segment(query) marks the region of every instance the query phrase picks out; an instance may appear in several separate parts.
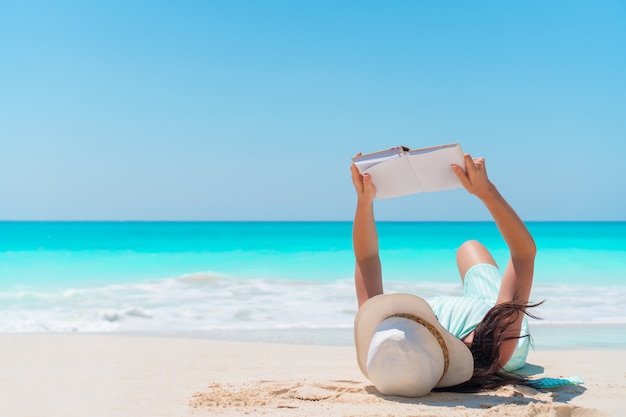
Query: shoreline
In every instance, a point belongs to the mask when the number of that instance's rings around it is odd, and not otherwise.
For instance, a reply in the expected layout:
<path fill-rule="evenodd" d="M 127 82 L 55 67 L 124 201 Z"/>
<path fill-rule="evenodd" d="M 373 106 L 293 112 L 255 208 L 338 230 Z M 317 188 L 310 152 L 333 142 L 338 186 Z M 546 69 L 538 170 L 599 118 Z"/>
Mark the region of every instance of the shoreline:
<path fill-rule="evenodd" d="M 301 345 L 352 347 L 354 343 L 353 336 L 353 328 L 348 326 L 336 328 L 290 328 L 268 329 L 225 329 L 170 331 L 154 331 L 82 332 L 78 334 L 99 335 L 109 334 L 122 336 L 184 338 L 232 342 L 271 343 Z M 532 323 L 530 328 L 534 349 L 539 351 L 548 350 L 626 350 L 626 324 L 622 323 L 603 324 L 573 323 L 562 324 L 558 323 Z M 23 334 L 49 334 L 32 332 Z M 53 334 L 65 334 L 63 333 L 49 333 Z"/>
<path fill-rule="evenodd" d="M 582 376 L 585 385 L 538 391 L 527 387 L 511 386 L 476 394 L 438 392 L 416 399 L 381 396 L 359 372 L 353 347 L 211 340 L 202 338 L 115 334 L 0 334 L 3 353 L 0 357 L 0 400 L 7 415 L 22 417 L 37 415 L 89 416 L 192 416 L 225 415 L 314 416 L 321 415 L 348 416 L 392 415 L 401 417 L 422 414 L 441 416 L 483 415 L 488 416 L 527 416 L 532 415 L 585 416 L 620 415 L 626 408 L 626 400 L 623 396 L 626 386 L 626 350 L 531 350 L 526 371 L 536 377 Z"/>

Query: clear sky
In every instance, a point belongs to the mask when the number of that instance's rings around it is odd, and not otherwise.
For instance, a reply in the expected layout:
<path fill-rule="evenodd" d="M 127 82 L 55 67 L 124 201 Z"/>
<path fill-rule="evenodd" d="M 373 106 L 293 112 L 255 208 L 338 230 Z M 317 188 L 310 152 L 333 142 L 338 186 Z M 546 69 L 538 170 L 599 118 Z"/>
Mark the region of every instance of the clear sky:
<path fill-rule="evenodd" d="M 625 156 L 626 152 L 626 1 L 472 1 L 117 1 L 38 1 L 4 0 L 0 3 L 0 220 L 351 220 L 355 200 L 349 173 L 350 158 L 359 151 L 366 153 L 402 144 L 414 148 L 456 142 L 472 155 L 485 157 L 492 180 L 525 220 L 626 220 Z M 488 220 L 485 208 L 461 190 L 378 201 L 376 211 L 380 220 Z"/>

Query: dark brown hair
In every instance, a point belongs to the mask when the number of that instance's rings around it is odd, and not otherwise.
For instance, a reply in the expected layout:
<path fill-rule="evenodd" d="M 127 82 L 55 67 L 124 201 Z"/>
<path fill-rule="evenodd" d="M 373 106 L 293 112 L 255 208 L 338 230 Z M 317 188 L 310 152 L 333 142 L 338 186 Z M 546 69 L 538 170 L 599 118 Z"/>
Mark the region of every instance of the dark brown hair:
<path fill-rule="evenodd" d="M 499 364 L 499 352 L 501 344 L 508 340 L 529 337 L 531 335 L 505 336 L 508 326 L 517 320 L 520 314 L 525 314 L 530 317 L 537 318 L 526 309 L 538 306 L 544 301 L 534 304 L 511 302 L 499 304 L 490 309 L 474 331 L 474 337 L 470 350 L 474 359 L 474 371 L 472 376 L 468 381 L 453 387 L 449 387 L 441 390 L 460 392 L 475 392 L 485 389 L 491 389 L 510 384 L 526 384 L 527 378 L 518 374 L 504 371 Z"/>

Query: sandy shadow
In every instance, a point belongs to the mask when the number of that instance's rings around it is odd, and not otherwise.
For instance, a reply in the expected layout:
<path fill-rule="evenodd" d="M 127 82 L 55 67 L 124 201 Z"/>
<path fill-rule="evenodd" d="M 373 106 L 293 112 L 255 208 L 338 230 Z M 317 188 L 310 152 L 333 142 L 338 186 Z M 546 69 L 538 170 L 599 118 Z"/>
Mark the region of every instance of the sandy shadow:
<path fill-rule="evenodd" d="M 544 367 L 538 365 L 530 364 L 527 363 L 525 366 L 515 372 L 521 375 L 526 376 L 530 376 L 539 375 L 544 373 Z"/>
<path fill-rule="evenodd" d="M 583 394 L 587 389 L 582 386 L 578 385 L 576 386 L 566 386 L 558 388 L 547 390 L 552 393 L 555 402 L 567 404 L 573 399 Z"/>
<path fill-rule="evenodd" d="M 516 385 L 505 386 L 494 390 L 490 390 L 477 393 L 461 393 L 440 391 L 432 392 L 426 396 L 418 398 L 413 398 L 397 396 L 387 396 L 380 393 L 374 386 L 365 386 L 365 391 L 386 401 L 408 404 L 418 404 L 436 407 L 448 407 L 462 405 L 468 408 L 482 409 L 511 404 L 518 405 L 541 404 L 551 404 L 556 403 L 567 404 L 574 398 L 584 393 L 586 389 L 581 386 L 567 386 L 551 389 L 538 390 L 531 387 Z"/>
<path fill-rule="evenodd" d="M 371 394 L 388 401 L 406 404 L 417 404 L 435 407 L 443 407 L 448 408 L 460 405 L 468 408 L 479 409 L 491 408 L 502 404 L 528 405 L 533 403 L 546 404 L 551 403 L 551 395 L 540 392 L 531 388 L 532 391 L 526 390 L 527 387 L 504 387 L 494 391 L 489 391 L 478 393 L 433 392 L 426 396 L 417 398 L 413 398 L 397 396 L 386 396 L 382 394 L 373 386 L 367 386 L 366 391 Z"/>

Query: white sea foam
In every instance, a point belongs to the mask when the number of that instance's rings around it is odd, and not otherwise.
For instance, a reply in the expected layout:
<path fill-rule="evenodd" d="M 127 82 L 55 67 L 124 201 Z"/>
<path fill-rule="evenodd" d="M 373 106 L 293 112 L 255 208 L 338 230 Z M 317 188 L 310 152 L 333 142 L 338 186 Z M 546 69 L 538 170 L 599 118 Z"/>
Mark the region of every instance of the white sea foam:
<path fill-rule="evenodd" d="M 255 331 L 289 329 L 350 329 L 357 309 L 352 278 L 329 283 L 315 283 L 262 279 L 242 279 L 211 273 L 197 273 L 177 278 L 88 288 L 68 288 L 51 290 L 21 287 L 0 292 L 0 332 L 73 332 L 160 331 L 222 331 L 238 329 Z M 569 323 L 592 324 L 626 324 L 626 286 L 599 287 L 587 286 L 535 285 L 532 296 L 534 301 L 546 300 L 545 304 L 537 308 L 535 313 L 544 319 L 537 324 L 564 324 Z M 436 295 L 461 295 L 462 291 L 460 284 L 442 283 L 415 283 L 403 281 L 386 283 L 388 292 L 409 292 L 426 298 Z"/>

